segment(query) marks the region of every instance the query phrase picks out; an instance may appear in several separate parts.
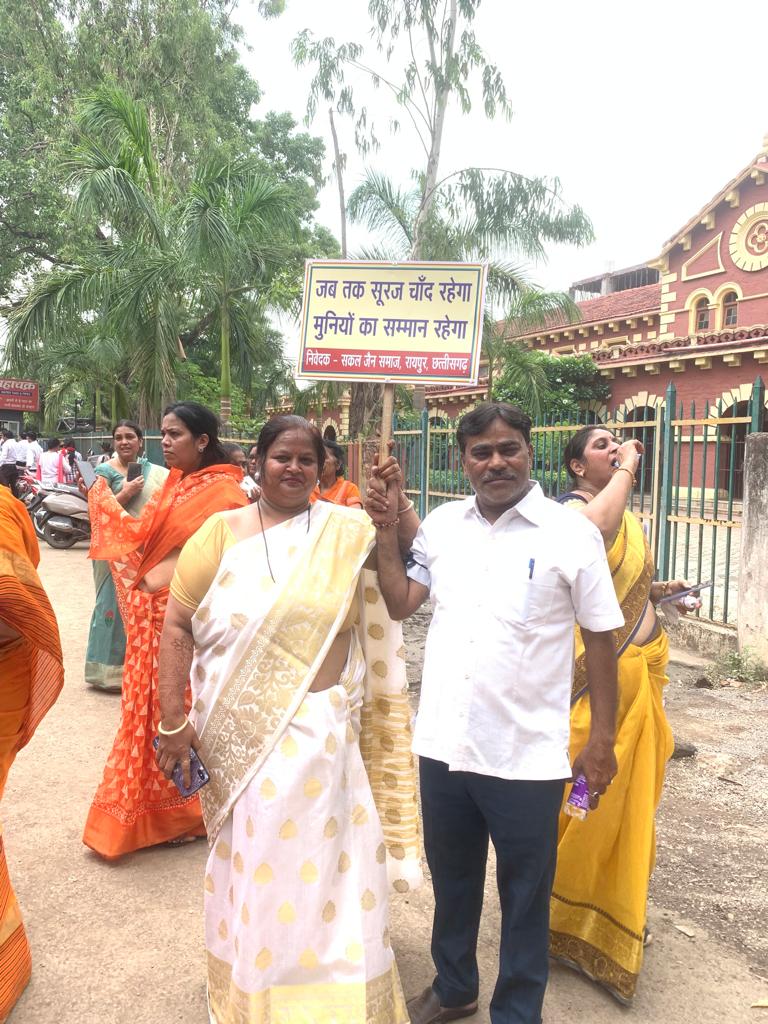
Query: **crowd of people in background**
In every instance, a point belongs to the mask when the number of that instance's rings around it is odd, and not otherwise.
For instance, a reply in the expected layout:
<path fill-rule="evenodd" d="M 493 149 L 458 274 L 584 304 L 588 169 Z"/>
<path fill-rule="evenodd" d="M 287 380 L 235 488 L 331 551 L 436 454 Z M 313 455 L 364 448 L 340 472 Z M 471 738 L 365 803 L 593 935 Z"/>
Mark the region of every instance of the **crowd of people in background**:
<path fill-rule="evenodd" d="M 192 401 L 167 406 L 160 427 L 163 468 L 146 459 L 142 426 L 121 419 L 95 459 L 95 481 L 88 490 L 96 596 L 83 672 L 88 686 L 122 694 L 120 725 L 86 820 L 83 842 L 107 861 L 162 842 L 177 845 L 207 834 L 211 847 L 203 881 L 210 1021 L 343 1020 L 355 1024 L 439 1024 L 476 1014 L 479 986 L 476 952 L 489 839 L 497 853 L 502 939 L 491 1021 L 539 1024 L 550 955 L 591 978 L 622 1002 L 631 1003 L 642 963 L 648 882 L 655 851 L 654 817 L 672 744 L 662 698 L 669 647 L 654 606 L 685 588 L 684 581 L 658 581 L 643 530 L 627 507 L 643 447 L 597 426 L 578 431 L 565 452 L 573 489 L 551 502 L 530 477 L 530 419 L 516 407 L 490 402 L 464 415 L 456 438 L 473 496 L 438 507 L 420 523 L 394 455 L 373 460 L 365 496 L 346 476 L 344 450 L 299 416 L 269 420 L 253 447 L 221 440 L 216 415 Z M 35 570 L 40 554 L 25 508 L 9 491 L 19 471 L 35 473 L 44 486 L 84 482 L 71 444 L 3 431 L 0 451 L 0 720 L 0 794 L 11 763 L 59 693 L 63 671 L 56 622 Z M 388 930 L 388 891 L 407 892 L 421 880 L 414 752 L 418 756 L 424 843 L 435 896 L 432 948 L 436 978 L 406 1005 Z M 4 1020 L 29 977 L 31 959 L 0 843 L 0 1020 Z M 427 599 L 432 607 L 416 728 L 412 737 L 401 623 Z M 584 820 L 563 814 L 564 785 L 579 774 L 587 780 L 591 812 Z M 208 779 L 198 792 L 193 784 L 201 762 Z"/>

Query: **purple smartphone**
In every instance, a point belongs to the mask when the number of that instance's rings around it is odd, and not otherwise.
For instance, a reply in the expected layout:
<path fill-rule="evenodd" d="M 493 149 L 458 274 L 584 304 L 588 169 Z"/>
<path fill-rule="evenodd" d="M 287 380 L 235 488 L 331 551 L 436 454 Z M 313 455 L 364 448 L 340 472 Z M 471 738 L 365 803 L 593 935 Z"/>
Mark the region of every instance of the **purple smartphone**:
<path fill-rule="evenodd" d="M 185 787 L 181 763 L 177 763 L 171 777 L 181 795 L 187 797 L 193 795 L 210 781 L 209 773 L 193 748 L 190 752 L 190 779 L 191 783 L 189 788 Z M 153 741 L 153 749 L 157 749 L 160 740 L 156 736 Z"/>

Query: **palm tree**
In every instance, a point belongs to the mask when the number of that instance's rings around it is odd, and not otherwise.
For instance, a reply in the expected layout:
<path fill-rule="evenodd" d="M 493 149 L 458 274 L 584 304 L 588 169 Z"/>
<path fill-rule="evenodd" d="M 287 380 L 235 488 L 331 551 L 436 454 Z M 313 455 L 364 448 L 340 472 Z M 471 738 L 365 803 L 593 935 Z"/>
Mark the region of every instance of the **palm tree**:
<path fill-rule="evenodd" d="M 509 381 L 521 395 L 526 397 L 526 408 L 535 417 L 542 413 L 542 401 L 546 395 L 546 380 L 540 359 L 530 349 L 514 340 L 541 329 L 550 321 L 574 323 L 580 319 L 580 309 L 567 293 L 544 292 L 528 287 L 519 290 L 507 305 L 505 319 L 500 323 L 488 323 L 489 317 L 485 317 L 483 337 L 483 354 L 487 364 L 487 401 L 492 399 L 495 376 L 502 365 Z"/>
<path fill-rule="evenodd" d="M 296 223 L 289 191 L 259 175 L 248 160 L 202 162 L 181 196 L 157 159 L 145 109 L 117 89 L 102 89 L 81 106 L 79 120 L 84 139 L 72 157 L 70 182 L 76 212 L 99 226 L 94 242 L 77 263 L 57 267 L 38 278 L 11 318 L 5 361 L 15 369 L 28 363 L 38 349 L 72 337 L 73 331 L 86 332 L 96 323 L 101 334 L 115 339 L 130 370 L 130 382 L 136 394 L 139 418 L 148 423 L 156 423 L 163 404 L 175 394 L 177 359 L 185 357 L 180 335 L 197 338 L 206 330 L 217 328 L 220 342 L 222 417 L 228 419 L 231 408 L 232 341 L 238 346 L 237 359 L 259 346 L 252 329 L 262 330 L 269 297 L 269 281 L 277 272 Z M 253 316 L 256 297 L 261 298 L 260 316 Z"/>
<path fill-rule="evenodd" d="M 541 237 L 554 228 L 540 212 L 530 222 L 508 223 L 489 217 L 480 204 L 462 205 L 455 195 L 438 194 L 422 230 L 421 258 L 488 263 L 486 291 L 490 306 L 507 311 L 504 331 L 500 332 L 489 310 L 485 311 L 481 356 L 488 365 L 487 398 L 492 397 L 493 379 L 505 352 L 508 328 L 518 334 L 543 327 L 548 318 L 558 315 L 571 322 L 579 319 L 579 309 L 567 294 L 543 292 L 532 285 L 523 267 L 512 260 L 499 258 L 496 254 L 514 248 L 528 254 L 541 256 Z M 360 258 L 392 261 L 407 260 L 413 247 L 421 201 L 421 189 L 398 189 L 386 175 L 368 171 L 364 180 L 349 196 L 348 211 L 351 219 L 378 233 L 383 238 L 383 245 L 365 248 Z M 534 362 L 515 355 L 520 376 L 529 373 L 531 396 L 542 395 L 541 370 Z"/>
<path fill-rule="evenodd" d="M 225 424 L 231 416 L 231 345 L 233 338 L 240 340 L 240 352 L 252 354 L 254 336 L 251 327 L 259 312 L 251 298 L 277 273 L 288 253 L 288 243 L 297 236 L 298 221 L 292 210 L 289 193 L 281 186 L 256 174 L 248 162 L 211 161 L 200 168 L 181 203 L 179 226 L 182 247 L 198 275 L 197 290 L 199 304 L 217 324 L 220 340 L 221 378 L 221 418 Z"/>

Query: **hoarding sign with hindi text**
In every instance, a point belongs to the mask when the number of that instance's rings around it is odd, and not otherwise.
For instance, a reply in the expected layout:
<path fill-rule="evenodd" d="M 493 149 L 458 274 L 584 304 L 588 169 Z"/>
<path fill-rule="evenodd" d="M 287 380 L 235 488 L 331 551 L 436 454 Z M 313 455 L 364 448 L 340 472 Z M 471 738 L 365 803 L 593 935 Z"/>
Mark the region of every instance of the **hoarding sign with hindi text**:
<path fill-rule="evenodd" d="M 6 378 L 0 378 L 0 410 L 6 411 L 10 410 L 34 412 L 39 411 L 39 384 L 34 381 Z"/>
<path fill-rule="evenodd" d="M 415 383 L 438 383 L 473 384 L 477 381 L 482 333 L 485 264 L 308 260 L 306 266 L 300 349 L 296 377 L 305 379 L 368 380 Z"/>

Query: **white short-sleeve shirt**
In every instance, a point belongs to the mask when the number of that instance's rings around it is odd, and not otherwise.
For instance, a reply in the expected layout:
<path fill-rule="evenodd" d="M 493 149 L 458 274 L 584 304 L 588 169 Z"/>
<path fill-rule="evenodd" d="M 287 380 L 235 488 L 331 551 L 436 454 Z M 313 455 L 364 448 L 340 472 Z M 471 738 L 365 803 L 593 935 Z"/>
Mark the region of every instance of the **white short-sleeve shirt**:
<path fill-rule="evenodd" d="M 526 495 L 492 525 L 481 515 L 474 497 L 441 505 L 423 520 L 414 542 L 407 575 L 429 588 L 433 615 L 427 637 L 420 700 L 412 748 L 417 754 L 448 763 L 450 769 L 521 780 L 545 780 L 571 777 L 568 754 L 570 697 L 573 672 L 575 623 L 597 633 L 622 627 L 624 618 L 616 598 L 600 532 L 587 518 L 546 498 L 536 482 Z"/>

